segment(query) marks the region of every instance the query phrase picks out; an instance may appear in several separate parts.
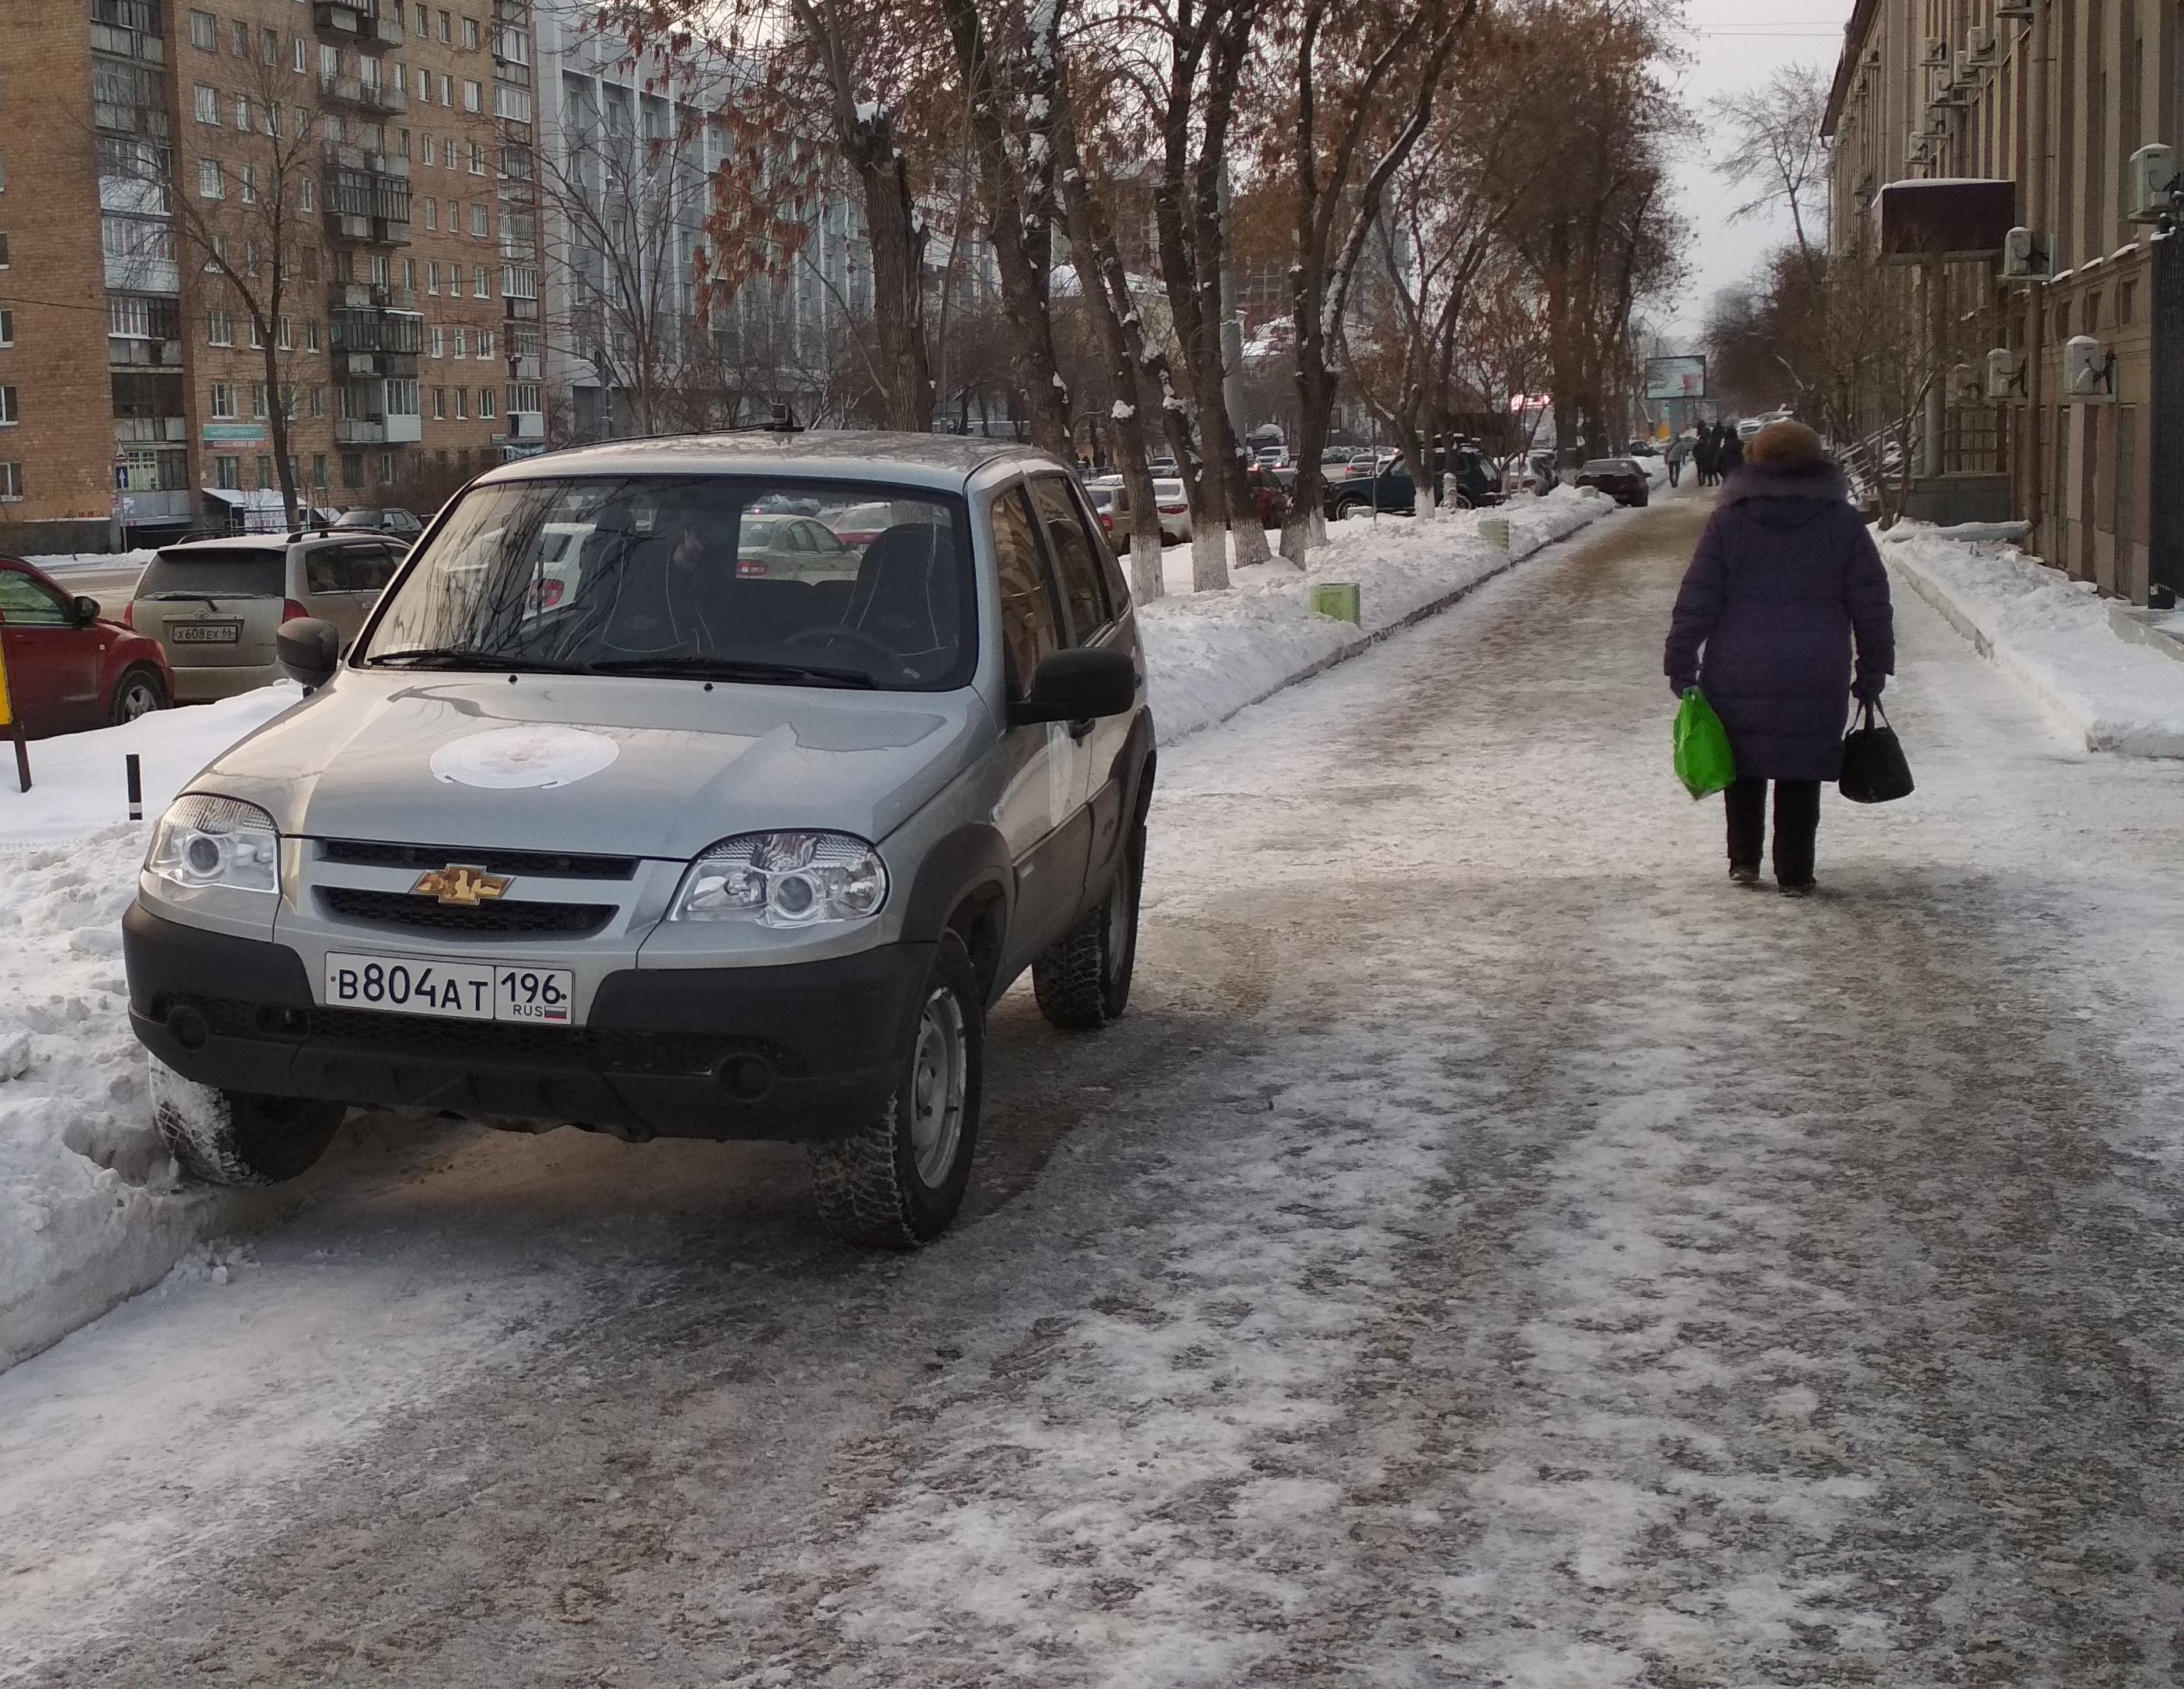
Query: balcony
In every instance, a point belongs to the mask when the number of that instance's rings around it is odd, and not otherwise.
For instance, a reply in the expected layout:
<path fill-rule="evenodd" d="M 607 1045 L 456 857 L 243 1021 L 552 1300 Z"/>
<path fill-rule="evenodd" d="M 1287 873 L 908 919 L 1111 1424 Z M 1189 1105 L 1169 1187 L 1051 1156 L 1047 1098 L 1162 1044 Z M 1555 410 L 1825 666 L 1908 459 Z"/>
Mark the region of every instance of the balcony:
<path fill-rule="evenodd" d="M 415 380 L 424 335 L 423 317 L 415 313 L 342 309 L 335 312 L 332 324 L 332 348 L 337 375 Z"/>
<path fill-rule="evenodd" d="M 409 288 L 354 282 L 337 282 L 329 289 L 329 305 L 334 312 L 355 311 L 415 313 L 418 309 L 416 292 Z"/>
<path fill-rule="evenodd" d="M 116 445 L 162 445 L 187 443 L 187 418 L 177 417 L 124 417 L 114 419 Z"/>
<path fill-rule="evenodd" d="M 313 0 L 314 28 L 323 38 L 372 45 L 400 46 L 404 41 L 400 25 L 389 15 L 382 15 L 376 0 Z"/>
<path fill-rule="evenodd" d="M 382 417 L 336 418 L 334 424 L 334 437 L 337 445 L 347 447 L 381 446 L 388 443 L 387 419 Z"/>
<path fill-rule="evenodd" d="M 106 132 L 163 139 L 170 135 L 169 118 L 164 109 L 153 104 L 94 101 L 92 108 L 95 128 Z"/>
<path fill-rule="evenodd" d="M 350 243 L 379 246 L 402 246 L 410 241 L 410 192 L 406 164 L 388 156 L 350 147 L 329 147 L 323 199 L 326 229 L 331 239 Z"/>
<path fill-rule="evenodd" d="M 541 359 L 535 355 L 513 357 L 508 360 L 509 379 L 513 381 L 528 383 L 542 381 Z"/>
<path fill-rule="evenodd" d="M 186 488 L 174 491 L 124 491 L 119 495 L 124 502 L 122 514 L 125 520 L 131 523 L 187 519 L 194 514 L 196 494 Z"/>
<path fill-rule="evenodd" d="M 323 103 L 353 108 L 374 117 L 404 114 L 410 108 L 407 95 L 390 85 L 350 75 L 321 75 L 318 81 Z"/>
<path fill-rule="evenodd" d="M 391 413 L 384 419 L 385 440 L 388 445 L 415 443 L 421 440 L 421 414 L 414 413 Z"/>
<path fill-rule="evenodd" d="M 140 369 L 180 370 L 184 358 L 181 340 L 109 337 L 109 365 L 110 369 Z"/>
<path fill-rule="evenodd" d="M 541 441 L 544 438 L 543 414 L 539 412 L 510 411 L 507 414 L 507 437 L 512 441 Z"/>

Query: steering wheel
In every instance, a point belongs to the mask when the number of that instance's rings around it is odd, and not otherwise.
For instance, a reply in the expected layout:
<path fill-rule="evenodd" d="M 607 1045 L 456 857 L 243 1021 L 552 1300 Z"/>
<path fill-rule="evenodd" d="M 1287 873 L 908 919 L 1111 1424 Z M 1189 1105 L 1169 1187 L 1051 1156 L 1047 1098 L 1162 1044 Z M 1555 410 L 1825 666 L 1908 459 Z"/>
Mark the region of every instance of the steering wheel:
<path fill-rule="evenodd" d="M 900 654 L 883 640 L 861 628 L 838 624 L 810 626 L 792 633 L 782 641 L 783 647 L 805 643 L 825 644 L 840 642 L 851 643 L 881 658 L 888 670 L 904 675 L 912 673 Z"/>

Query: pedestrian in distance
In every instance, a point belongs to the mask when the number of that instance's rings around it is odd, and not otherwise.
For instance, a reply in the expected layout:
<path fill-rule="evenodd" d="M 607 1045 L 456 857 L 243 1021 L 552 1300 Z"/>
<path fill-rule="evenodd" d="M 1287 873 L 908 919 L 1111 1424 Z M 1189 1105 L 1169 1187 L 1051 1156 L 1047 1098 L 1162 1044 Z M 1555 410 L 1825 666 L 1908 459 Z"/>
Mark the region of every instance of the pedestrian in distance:
<path fill-rule="evenodd" d="M 1718 443 L 1710 425 L 1702 425 L 1693 447 L 1698 484 L 1702 487 L 1713 486 Z"/>
<path fill-rule="evenodd" d="M 1717 477 L 1724 481 L 1744 464 L 1745 446 L 1734 425 L 1724 425 L 1716 458 Z"/>
<path fill-rule="evenodd" d="M 1679 486 L 1684 464 L 1691 451 L 1691 442 L 1686 435 L 1679 432 L 1669 443 L 1663 453 L 1670 486 L 1674 488 Z"/>
<path fill-rule="evenodd" d="M 1886 573 L 1866 526 L 1849 501 L 1847 482 L 1808 426 L 1788 420 L 1769 425 L 1751 442 L 1749 459 L 1730 470 L 1677 597 L 1664 651 L 1664 671 L 1679 697 L 1695 684 L 1723 722 L 1737 776 L 1725 793 L 1730 877 L 1741 886 L 1758 884 L 1766 834 L 1768 786 L 1774 783 L 1773 868 L 1780 891 L 1792 896 L 1813 891 L 1821 785 L 1839 777 L 1848 699 L 1877 700 L 1895 664 L 1892 609 Z"/>

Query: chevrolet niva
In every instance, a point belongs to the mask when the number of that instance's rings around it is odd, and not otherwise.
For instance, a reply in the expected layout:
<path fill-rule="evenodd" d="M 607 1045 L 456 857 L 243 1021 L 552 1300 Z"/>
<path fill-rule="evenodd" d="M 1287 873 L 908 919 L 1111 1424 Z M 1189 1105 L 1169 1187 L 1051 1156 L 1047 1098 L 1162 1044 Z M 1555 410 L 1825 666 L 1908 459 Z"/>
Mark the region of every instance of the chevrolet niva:
<path fill-rule="evenodd" d="M 124 931 L 132 1026 L 152 1053 L 158 1127 L 186 1170 L 217 1183 L 268 1184 L 308 1169 L 352 1105 L 404 1105 L 527 1130 L 563 1122 L 621 1136 L 804 1141 L 827 1224 L 860 1242 L 913 1247 L 943 1231 L 962 1201 L 979 1123 L 984 1012 L 1026 969 L 1052 1025 L 1093 1029 L 1123 1013 L 1131 983 L 1155 749 L 1139 642 L 1126 586 L 1075 477 L 1043 453 L 979 439 L 812 433 L 693 437 L 595 446 L 504 466 L 477 479 L 435 520 L 348 650 L 328 623 L 298 618 L 278 630 L 282 664 L 307 696 L 205 768 L 158 822 Z"/>

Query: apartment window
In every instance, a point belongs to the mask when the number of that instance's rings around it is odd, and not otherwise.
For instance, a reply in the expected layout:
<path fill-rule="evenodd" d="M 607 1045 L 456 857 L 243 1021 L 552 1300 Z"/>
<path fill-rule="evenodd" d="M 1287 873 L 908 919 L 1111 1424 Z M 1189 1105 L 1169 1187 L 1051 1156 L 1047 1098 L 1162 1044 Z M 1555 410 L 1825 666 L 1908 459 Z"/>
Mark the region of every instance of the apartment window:
<path fill-rule="evenodd" d="M 189 14 L 189 34 L 192 46 L 203 51 L 216 52 L 218 45 L 217 20 L 213 14 L 192 9 Z"/>
<path fill-rule="evenodd" d="M 314 385 L 309 390 L 309 414 L 314 419 L 323 419 L 326 414 L 326 388 L 321 385 Z"/>
<path fill-rule="evenodd" d="M 2087 335 L 2096 334 L 2099 331 L 2102 296 L 2101 292 L 2094 291 L 2087 294 L 2083 301 L 2081 332 Z"/>
<path fill-rule="evenodd" d="M 508 392 L 508 408 L 510 413 L 536 414 L 541 410 L 541 385 L 537 383 L 521 383 L 510 386 Z"/>
<path fill-rule="evenodd" d="M 322 347 L 320 323 L 316 319 L 309 319 L 305 325 L 305 349 L 312 353 L 319 353 Z"/>
<path fill-rule="evenodd" d="M 287 351 L 293 349 L 292 319 L 284 315 L 278 319 L 276 342 L 279 350 Z"/>
<path fill-rule="evenodd" d="M 430 32 L 428 8 L 420 4 L 416 8 L 415 17 L 415 34 L 419 40 L 428 40 Z"/>
<path fill-rule="evenodd" d="M 468 167 L 469 172 L 473 176 L 483 176 L 486 172 L 486 150 L 482 142 L 473 141 L 469 143 Z"/>
<path fill-rule="evenodd" d="M 215 485 L 220 490 L 241 491 L 241 460 L 239 457 L 224 455 L 214 458 Z"/>
<path fill-rule="evenodd" d="M 256 459 L 256 477 L 259 486 L 270 491 L 276 486 L 273 458 L 270 455 L 259 455 Z"/>
<path fill-rule="evenodd" d="M 0 192 L 4 192 L 6 187 L 6 181 L 5 161 L 4 154 L 0 154 Z"/>
<path fill-rule="evenodd" d="M 248 133 L 252 130 L 251 100 L 248 94 L 237 93 L 232 96 L 232 111 L 234 125 L 239 132 Z"/>
<path fill-rule="evenodd" d="M 448 10 L 440 10 L 437 14 L 437 40 L 443 43 L 451 43 L 453 39 L 452 15 Z"/>
<path fill-rule="evenodd" d="M 398 145 L 397 149 L 398 156 L 406 161 L 412 158 L 412 134 L 407 127 L 398 129 L 397 135 Z"/>
<path fill-rule="evenodd" d="M 231 347 L 233 343 L 232 321 L 230 313 L 225 309 L 214 308 L 207 312 L 207 344 L 214 347 Z"/>
<path fill-rule="evenodd" d="M 260 382 L 253 384 L 251 415 L 254 419 L 263 419 L 269 415 L 269 396 L 266 384 Z"/>
<path fill-rule="evenodd" d="M 362 453 L 346 452 L 342 454 L 342 481 L 344 489 L 353 491 L 360 489 L 364 484 L 364 461 Z"/>
<path fill-rule="evenodd" d="M 320 249 L 315 247 L 305 247 L 300 250 L 298 265 L 299 274 L 304 281 L 316 281 L 320 274 Z"/>
<path fill-rule="evenodd" d="M 24 498 L 22 465 L 19 461 L 0 461 L 0 502 L 20 502 Z"/>
<path fill-rule="evenodd" d="M 488 206 L 482 202 L 472 203 L 471 208 L 471 233 L 474 238 L 485 239 L 489 237 L 489 217 Z"/>
<path fill-rule="evenodd" d="M 439 226 L 437 202 L 435 197 L 427 196 L 422 200 L 424 225 L 429 231 L 437 231 Z"/>
<path fill-rule="evenodd" d="M 201 158 L 199 162 L 199 195 L 205 200 L 219 200 L 224 197 L 224 181 L 221 166 L 218 161 L 211 158 Z"/>
<path fill-rule="evenodd" d="M 247 339 L 249 349 L 263 351 L 265 344 L 262 332 L 257 319 L 254 315 L 249 318 L 247 326 Z M 262 408 L 255 414 L 263 415 Z"/>
<path fill-rule="evenodd" d="M 202 85 L 194 85 L 193 89 L 194 113 L 197 121 L 209 125 L 218 126 L 220 122 L 219 97 L 217 89 Z"/>
<path fill-rule="evenodd" d="M 457 326 L 452 331 L 452 357 L 460 359 L 467 358 L 468 332 L 464 327 Z"/>
<path fill-rule="evenodd" d="M 233 385 L 227 383 L 213 383 L 209 389 L 209 413 L 214 419 L 232 419 L 237 415 Z"/>
<path fill-rule="evenodd" d="M 476 19 L 466 17 L 461 19 L 462 45 L 465 50 L 478 51 L 481 45 L 480 25 Z"/>
<path fill-rule="evenodd" d="M 311 484 L 315 490 L 323 491 L 328 487 L 328 456 L 324 453 L 315 453 L 313 458 L 312 480 Z"/>
<path fill-rule="evenodd" d="M 493 357 L 495 336 L 492 330 L 481 329 L 476 331 L 476 354 L 480 359 L 487 359 Z"/>
<path fill-rule="evenodd" d="M 2134 280 L 2120 281 L 2117 288 L 2115 314 L 2115 325 L 2120 327 L 2130 325 L 2135 319 L 2137 282 Z"/>
<path fill-rule="evenodd" d="M 0 347 L 12 347 L 14 343 L 14 325 L 12 308 L 0 308 Z"/>
<path fill-rule="evenodd" d="M 482 265 L 473 266 L 473 296 L 480 300 L 491 298 L 491 272 L 489 267 Z"/>
<path fill-rule="evenodd" d="M 10 263 L 8 235 L 5 231 L 0 231 L 0 269 L 7 269 Z"/>
<path fill-rule="evenodd" d="M 300 36 L 293 40 L 292 55 L 292 71 L 299 75 L 307 73 L 307 45 Z"/>
<path fill-rule="evenodd" d="M 237 58 L 248 59 L 251 49 L 251 28 L 247 23 L 239 19 L 231 22 L 231 36 L 233 53 Z"/>
<path fill-rule="evenodd" d="M 436 360 L 445 357 L 445 331 L 443 325 L 435 324 L 432 327 L 430 332 L 430 356 Z"/>
<path fill-rule="evenodd" d="M 260 31 L 260 61 L 268 67 L 276 66 L 280 61 L 279 35 L 276 29 L 267 27 Z"/>
<path fill-rule="evenodd" d="M 477 414 L 481 419 L 495 419 L 497 414 L 497 390 L 490 386 L 478 389 Z"/>
<path fill-rule="evenodd" d="M 466 80 L 462 83 L 463 98 L 463 108 L 466 113 L 474 114 L 481 113 L 482 108 L 482 86 L 478 81 Z"/>
<path fill-rule="evenodd" d="M 306 175 L 301 181 L 299 196 L 301 211 L 307 214 L 315 213 L 316 191 L 315 181 Z"/>
<path fill-rule="evenodd" d="M 0 426 L 15 426 L 20 421 L 18 388 L 12 385 L 0 386 Z"/>
<path fill-rule="evenodd" d="M 242 203 L 253 206 L 259 203 L 255 181 L 255 166 L 247 163 L 238 165 L 239 196 Z"/>
<path fill-rule="evenodd" d="M 394 456 L 390 453 L 382 453 L 378 458 L 376 466 L 376 477 L 381 485 L 390 485 L 395 481 L 397 473 Z"/>
<path fill-rule="evenodd" d="M 448 415 L 447 406 L 448 390 L 444 387 L 437 386 L 432 389 L 432 416 L 434 420 L 445 420 Z M 12 394 L 13 389 L 0 389 L 0 391 Z"/>
<path fill-rule="evenodd" d="M 404 287 L 414 293 L 417 285 L 417 272 L 415 260 L 411 258 L 404 258 Z"/>

